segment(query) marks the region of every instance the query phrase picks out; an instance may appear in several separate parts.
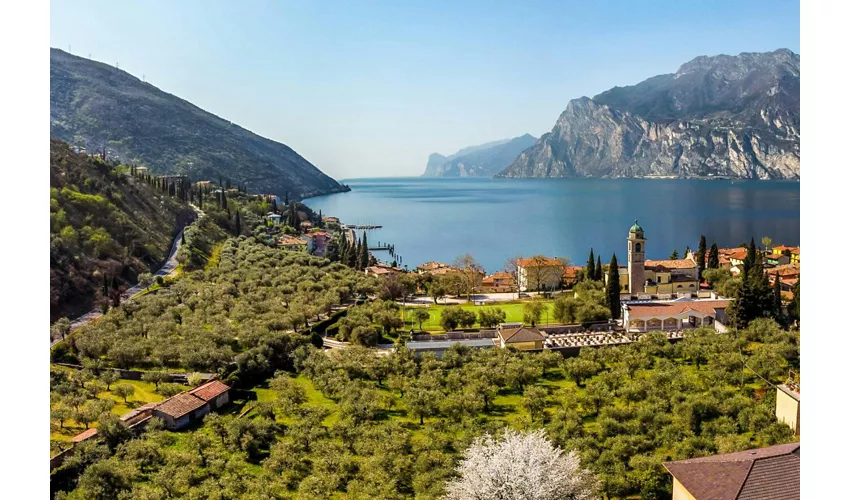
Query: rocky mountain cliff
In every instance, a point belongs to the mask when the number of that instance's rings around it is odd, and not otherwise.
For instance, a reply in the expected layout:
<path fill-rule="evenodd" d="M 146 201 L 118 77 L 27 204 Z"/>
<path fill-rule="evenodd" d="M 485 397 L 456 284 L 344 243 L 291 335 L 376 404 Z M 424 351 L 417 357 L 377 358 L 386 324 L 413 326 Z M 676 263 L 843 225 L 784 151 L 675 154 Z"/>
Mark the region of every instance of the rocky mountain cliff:
<path fill-rule="evenodd" d="M 51 49 L 51 107 L 50 112 L 51 136 L 85 148 L 92 152 L 105 147 L 110 157 L 147 166 L 155 173 L 187 174 L 194 180 L 229 178 L 236 184 L 246 184 L 250 191 L 283 195 L 288 191 L 293 199 L 349 190 L 321 171 L 286 145 L 261 137 L 161 90 L 125 72 L 108 65 L 74 56 L 58 49 Z"/>
<path fill-rule="evenodd" d="M 444 177 L 491 176 L 501 171 L 507 166 L 523 151 L 535 143 L 537 139 L 527 134 L 511 139 L 502 140 L 465 148 L 447 157 L 437 153 L 430 154 L 425 171 L 422 176 Z"/>
<path fill-rule="evenodd" d="M 613 88 L 592 98 L 584 97 L 570 101 L 553 128 L 496 177 L 721 177 L 759 179 L 800 179 L 800 112 L 800 57 L 786 48 L 769 53 L 744 53 L 734 56 L 699 57 L 681 66 L 675 74 L 657 76 L 633 86 Z"/>

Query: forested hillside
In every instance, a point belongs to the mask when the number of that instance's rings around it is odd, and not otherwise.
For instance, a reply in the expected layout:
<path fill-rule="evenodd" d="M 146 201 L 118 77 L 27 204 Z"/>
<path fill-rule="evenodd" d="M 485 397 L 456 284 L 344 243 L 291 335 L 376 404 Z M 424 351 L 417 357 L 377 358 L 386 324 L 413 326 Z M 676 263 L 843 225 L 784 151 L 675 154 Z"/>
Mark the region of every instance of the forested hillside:
<path fill-rule="evenodd" d="M 159 174 L 182 174 L 191 176 L 195 180 L 211 180 L 217 177 L 228 177 L 238 184 L 247 186 L 252 192 L 271 193 L 301 199 L 306 197 L 348 190 L 286 145 L 257 135 L 115 67 L 52 48 L 50 52 L 50 118 L 51 136 L 97 151 L 105 147 L 109 154 L 127 163 L 143 163 Z"/>
<path fill-rule="evenodd" d="M 130 167 L 74 152 L 68 144 L 57 140 L 50 140 L 50 225 L 51 321 L 63 316 L 74 316 L 88 311 L 103 293 L 104 286 L 111 290 L 117 287 L 135 284 L 138 274 L 156 269 L 166 258 L 174 236 L 193 216 L 194 212 L 187 203 L 152 186 L 141 177 L 130 175 Z"/>

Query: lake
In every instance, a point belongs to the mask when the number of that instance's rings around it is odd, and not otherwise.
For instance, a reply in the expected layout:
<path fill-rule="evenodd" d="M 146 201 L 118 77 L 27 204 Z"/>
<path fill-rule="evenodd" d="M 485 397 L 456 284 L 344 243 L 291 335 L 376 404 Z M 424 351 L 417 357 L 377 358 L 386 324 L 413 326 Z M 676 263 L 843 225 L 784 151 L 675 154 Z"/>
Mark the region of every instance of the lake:
<path fill-rule="evenodd" d="M 800 186 L 798 182 L 652 179 L 538 179 L 412 178 L 369 178 L 345 180 L 352 191 L 305 199 L 304 203 L 323 214 L 340 217 L 342 223 L 384 226 L 367 232 L 370 246 L 382 241 L 394 244 L 396 253 L 410 269 L 431 260 L 449 263 L 462 254 L 469 253 L 491 273 L 502 269 L 511 256 L 541 254 L 552 257 L 568 257 L 577 265 L 585 265 L 591 246 L 606 264 L 615 251 L 620 264 L 626 262 L 626 240 L 630 226 L 638 219 L 646 234 L 646 258 L 667 259 L 674 248 L 683 256 L 687 245 L 696 250 L 701 234 L 705 234 L 709 247 L 715 240 L 720 247 L 736 246 L 755 237 L 757 244 L 763 236 L 770 236 L 775 244 L 800 245 Z M 373 252 L 381 260 L 392 260 L 386 252 Z"/>

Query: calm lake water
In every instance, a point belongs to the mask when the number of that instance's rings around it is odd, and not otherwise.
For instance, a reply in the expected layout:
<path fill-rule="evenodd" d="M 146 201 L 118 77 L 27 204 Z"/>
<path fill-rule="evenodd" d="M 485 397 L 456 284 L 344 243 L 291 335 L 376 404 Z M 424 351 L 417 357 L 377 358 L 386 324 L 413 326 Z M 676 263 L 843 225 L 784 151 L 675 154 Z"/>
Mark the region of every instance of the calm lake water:
<path fill-rule="evenodd" d="M 722 247 L 735 246 L 754 237 L 758 243 L 763 236 L 770 236 L 775 244 L 800 245 L 800 191 L 798 182 L 758 181 L 607 179 L 366 178 L 343 181 L 353 189 L 349 192 L 311 198 L 303 201 L 314 210 L 338 217 L 345 223 L 383 225 L 382 229 L 367 232 L 370 245 L 379 241 L 393 243 L 402 263 L 412 269 L 422 263 L 433 260 L 449 263 L 464 253 L 470 253 L 490 272 L 501 270 L 510 256 L 539 254 L 569 258 L 578 265 L 584 265 L 591 246 L 606 264 L 615 251 L 620 263 L 626 262 L 626 240 L 630 226 L 638 219 L 647 236 L 646 253 L 648 259 L 666 259 L 675 248 L 682 256 L 687 245 L 696 250 L 701 234 L 705 234 L 709 247 L 714 240 Z M 374 252 L 379 259 L 390 260 L 386 252 Z"/>

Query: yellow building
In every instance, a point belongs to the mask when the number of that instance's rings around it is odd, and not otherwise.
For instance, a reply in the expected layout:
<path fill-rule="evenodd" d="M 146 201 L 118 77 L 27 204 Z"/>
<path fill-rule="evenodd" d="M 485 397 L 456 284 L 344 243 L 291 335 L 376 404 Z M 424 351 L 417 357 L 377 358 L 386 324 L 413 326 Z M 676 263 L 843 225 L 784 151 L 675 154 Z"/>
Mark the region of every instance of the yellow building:
<path fill-rule="evenodd" d="M 620 268 L 619 273 L 620 284 L 622 293 L 634 296 L 645 295 L 670 295 L 679 293 L 686 294 L 698 293 L 699 287 L 698 270 L 694 253 L 690 250 L 683 259 L 654 260 L 645 260 L 646 240 L 643 228 L 636 222 L 630 229 L 628 239 L 628 265 Z M 607 283 L 607 273 L 603 274 Z"/>
<path fill-rule="evenodd" d="M 800 264 L 800 247 L 777 246 L 772 248 L 773 253 L 789 254 L 790 258 L 790 263 L 795 264 Z"/>
<path fill-rule="evenodd" d="M 800 500 L 800 443 L 797 442 L 757 449 L 665 463 L 663 465 L 673 477 L 673 489 L 672 500 L 736 500 L 751 499 Z"/>
<path fill-rule="evenodd" d="M 514 347 L 520 350 L 527 350 L 542 349 L 545 336 L 535 327 L 526 327 L 521 323 L 502 323 L 497 327 L 498 336 L 501 347 L 505 348 L 509 346 Z"/>
<path fill-rule="evenodd" d="M 791 427 L 796 435 L 800 435 L 800 398 L 799 385 L 788 385 L 784 384 L 777 387 L 776 400 L 776 419 L 785 423 Z"/>

